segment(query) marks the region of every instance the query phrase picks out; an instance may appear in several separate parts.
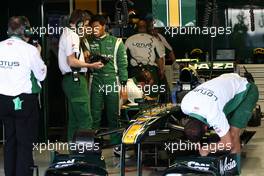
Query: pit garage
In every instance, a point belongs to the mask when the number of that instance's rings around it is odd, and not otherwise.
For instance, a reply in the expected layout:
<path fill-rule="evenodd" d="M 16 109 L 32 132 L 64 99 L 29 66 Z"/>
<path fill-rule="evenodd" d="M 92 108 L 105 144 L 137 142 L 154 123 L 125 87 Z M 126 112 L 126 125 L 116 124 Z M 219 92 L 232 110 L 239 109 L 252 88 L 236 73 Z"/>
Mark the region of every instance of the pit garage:
<path fill-rule="evenodd" d="M 264 142 L 263 134 L 264 82 L 264 2 L 260 0 L 235 0 L 231 2 L 227 0 L 79 0 L 46 0 L 38 1 L 26 0 L 22 1 L 10 0 L 6 6 L 1 6 L 0 29 L 0 167 L 0 175 L 13 176 L 71 176 L 94 175 L 180 176 L 199 175 L 213 176 L 254 175 L 264 175 L 264 161 L 261 155 Z"/>

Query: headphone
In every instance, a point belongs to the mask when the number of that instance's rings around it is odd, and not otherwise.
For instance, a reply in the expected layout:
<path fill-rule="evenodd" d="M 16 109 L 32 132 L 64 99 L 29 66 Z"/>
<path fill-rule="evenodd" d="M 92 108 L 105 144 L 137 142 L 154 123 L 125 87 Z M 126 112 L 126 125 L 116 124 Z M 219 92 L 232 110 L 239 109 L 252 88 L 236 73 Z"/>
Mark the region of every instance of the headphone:
<path fill-rule="evenodd" d="M 200 61 L 205 60 L 205 54 L 201 49 L 197 48 L 193 49 L 190 53 L 190 58 L 193 59 L 199 59 L 202 60 Z"/>
<path fill-rule="evenodd" d="M 82 17 L 81 19 L 76 22 L 76 27 L 75 25 L 76 29 L 80 29 L 78 28 L 83 27 L 84 24 L 83 19 Z"/>
<path fill-rule="evenodd" d="M 76 26 L 75 26 L 77 29 L 84 26 L 84 23 L 85 17 L 89 16 L 89 14 L 83 10 L 81 10 L 81 13 L 79 18 L 76 23 Z"/>
<path fill-rule="evenodd" d="M 192 50 L 190 54 L 192 55 L 195 54 L 202 54 L 203 52 L 201 49 L 197 48 L 196 48 Z"/>
<path fill-rule="evenodd" d="M 189 82 L 194 83 L 198 82 L 198 76 L 195 70 L 189 67 L 183 67 L 185 68 L 181 69 L 179 79 L 182 82 Z"/>

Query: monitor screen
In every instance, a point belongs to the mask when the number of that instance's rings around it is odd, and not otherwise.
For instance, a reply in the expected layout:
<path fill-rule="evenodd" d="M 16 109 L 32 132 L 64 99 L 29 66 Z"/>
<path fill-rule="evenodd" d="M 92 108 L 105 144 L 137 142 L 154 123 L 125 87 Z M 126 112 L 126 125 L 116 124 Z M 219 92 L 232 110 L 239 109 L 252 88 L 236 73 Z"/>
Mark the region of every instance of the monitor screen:
<path fill-rule="evenodd" d="M 216 60 L 235 60 L 235 49 L 218 49 L 216 52 Z"/>

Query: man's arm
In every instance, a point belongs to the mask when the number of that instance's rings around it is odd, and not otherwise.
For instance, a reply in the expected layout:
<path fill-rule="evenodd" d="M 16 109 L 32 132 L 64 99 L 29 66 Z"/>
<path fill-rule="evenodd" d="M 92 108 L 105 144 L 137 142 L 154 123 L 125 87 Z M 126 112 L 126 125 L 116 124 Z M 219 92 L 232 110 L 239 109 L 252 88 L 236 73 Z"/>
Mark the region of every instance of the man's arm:
<path fill-rule="evenodd" d="M 121 42 L 118 48 L 117 54 L 116 58 L 117 57 L 118 74 L 119 78 L 121 84 L 126 84 L 128 77 L 128 73 L 127 68 L 128 66 L 127 55 L 124 44 L 122 43 L 124 42 Z"/>
<path fill-rule="evenodd" d="M 165 48 L 163 44 L 155 38 L 153 36 L 154 48 L 155 46 L 154 50 L 155 48 L 156 58 L 157 58 L 156 61 L 157 64 L 159 69 L 159 73 L 161 77 L 161 80 L 164 76 L 165 72 Z"/>
<path fill-rule="evenodd" d="M 91 63 L 91 64 L 80 60 L 77 58 L 81 51 L 80 47 L 81 47 L 80 43 L 80 39 L 78 35 L 68 35 L 66 39 L 65 46 L 65 50 L 67 57 L 67 62 L 70 67 L 81 68 L 81 67 L 94 68 L 99 68 L 103 67 L 103 64 L 101 62 Z"/>
<path fill-rule="evenodd" d="M 165 66 L 164 61 L 165 61 L 164 57 L 162 57 L 157 60 L 156 61 L 157 64 L 159 69 L 159 73 L 161 77 L 161 80 L 164 76 L 165 72 Z"/>
<path fill-rule="evenodd" d="M 36 79 L 40 81 L 43 81 L 45 79 L 47 72 L 47 68 L 42 59 L 40 54 L 40 50 L 39 49 L 35 49 L 33 55 L 32 54 L 31 64 L 31 68 Z M 40 46 L 37 47 L 41 48 Z"/>
<path fill-rule="evenodd" d="M 200 149 L 200 154 L 202 155 L 206 155 L 210 153 L 214 153 L 218 151 L 231 150 L 233 149 L 233 137 L 230 132 L 230 128 L 231 129 L 225 114 L 223 113 L 225 112 L 218 112 L 216 117 L 215 115 L 214 118 L 208 119 L 207 120 L 207 121 L 211 127 L 212 126 L 217 134 L 220 138 L 220 141 L 216 143 L 207 144 L 210 146 L 208 147 L 204 147 Z M 213 108 L 212 107 L 212 112 L 217 112 L 217 110 Z M 214 107 L 217 108 L 217 107 L 218 106 Z"/>
<path fill-rule="evenodd" d="M 116 55 L 118 71 L 118 74 L 121 86 L 121 90 L 120 94 L 123 99 L 127 99 L 128 97 L 127 90 L 125 86 L 126 86 L 128 77 L 128 73 L 127 69 L 128 65 L 127 55 L 124 43 L 123 44 L 122 40 L 118 47 L 118 50 Z M 122 39 L 117 39 L 120 40 Z"/>
<path fill-rule="evenodd" d="M 70 67 L 83 68 L 81 67 L 93 68 L 98 69 L 103 67 L 103 64 L 100 62 L 88 63 L 81 61 L 80 60 L 76 58 L 75 54 L 70 54 L 72 55 L 67 56 L 67 62 Z"/>
<path fill-rule="evenodd" d="M 161 41 L 163 44 L 165 48 L 165 52 L 166 54 L 166 49 L 169 50 L 168 53 L 169 57 L 172 62 L 174 62 L 176 59 L 173 49 L 169 43 L 167 41 L 165 37 L 158 33 L 158 37 L 162 40 Z"/>

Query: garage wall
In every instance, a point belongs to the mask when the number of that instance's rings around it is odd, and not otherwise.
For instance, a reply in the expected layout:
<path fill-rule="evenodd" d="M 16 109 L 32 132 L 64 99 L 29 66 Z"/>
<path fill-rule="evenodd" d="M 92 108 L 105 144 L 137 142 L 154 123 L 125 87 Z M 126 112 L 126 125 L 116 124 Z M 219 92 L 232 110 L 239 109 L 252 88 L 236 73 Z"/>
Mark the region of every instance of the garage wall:
<path fill-rule="evenodd" d="M 261 107 L 263 113 L 264 109 L 264 64 L 239 64 L 238 67 L 240 75 L 243 75 L 245 71 L 243 68 L 244 65 L 248 71 L 248 72 L 252 73 L 253 76 L 255 80 L 256 85 L 258 86 L 259 92 L 259 99 L 258 103 Z"/>
<path fill-rule="evenodd" d="M 97 5 L 98 1 L 96 0 L 77 0 L 73 1 L 75 2 L 75 9 L 89 10 L 90 11 L 95 14 L 97 13 Z"/>

